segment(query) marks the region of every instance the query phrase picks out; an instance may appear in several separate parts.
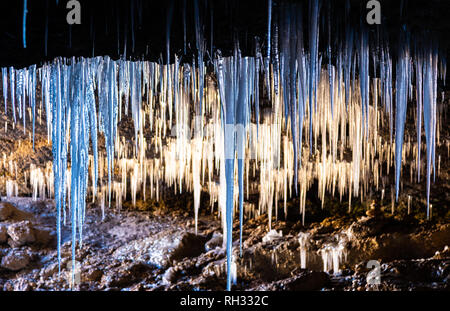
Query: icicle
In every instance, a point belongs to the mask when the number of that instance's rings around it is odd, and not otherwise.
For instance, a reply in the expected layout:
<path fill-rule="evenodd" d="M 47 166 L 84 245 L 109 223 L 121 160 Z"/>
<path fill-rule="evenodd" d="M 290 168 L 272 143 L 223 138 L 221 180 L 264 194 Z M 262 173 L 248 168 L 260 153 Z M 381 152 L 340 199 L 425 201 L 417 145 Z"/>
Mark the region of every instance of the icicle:
<path fill-rule="evenodd" d="M 7 115 L 7 109 L 8 91 L 8 77 L 7 68 L 2 68 L 2 73 L 3 91 L 3 95 L 5 110 L 5 115 Z"/>
<path fill-rule="evenodd" d="M 36 100 L 35 96 L 36 84 L 36 65 L 34 65 L 30 67 L 30 80 L 31 80 L 29 92 L 30 92 L 29 98 L 30 102 L 30 105 L 32 109 L 32 134 L 33 140 L 32 138 L 33 144 L 33 151 L 35 147 L 35 129 L 36 109 Z"/>
<path fill-rule="evenodd" d="M 248 74 L 249 67 L 247 58 L 240 59 L 240 71 L 237 77 L 239 80 L 239 89 L 236 105 L 236 145 L 238 165 L 239 202 L 240 224 L 240 254 L 242 257 L 242 232 L 243 218 L 244 210 L 243 212 L 244 192 L 244 169 L 245 151 L 246 129 L 248 117 L 249 105 L 249 100 L 248 96 L 249 92 L 248 85 L 250 81 Z"/>
<path fill-rule="evenodd" d="M 334 111 L 333 107 L 334 105 L 334 68 L 332 65 L 332 61 L 331 40 L 331 2 L 328 2 L 328 48 L 327 46 L 328 67 L 330 95 L 330 102 L 331 113 L 333 117 Z"/>
<path fill-rule="evenodd" d="M 204 71 L 205 71 L 203 59 L 204 53 L 204 43 L 203 34 L 201 30 L 200 22 L 199 7 L 198 0 L 194 0 L 194 7 L 195 29 L 196 42 L 197 52 L 197 56 L 199 76 L 199 82 L 198 89 L 199 87 L 198 107 L 199 115 L 202 115 L 203 98 L 204 84 Z"/>
<path fill-rule="evenodd" d="M 396 128 L 395 143 L 396 175 L 396 201 L 398 201 L 400 182 L 400 175 L 402 160 L 403 143 L 405 122 L 406 122 L 407 98 L 408 77 L 409 49 L 409 43 L 405 29 L 402 33 L 403 39 L 400 43 L 399 59 L 396 70 Z"/>
<path fill-rule="evenodd" d="M 118 113 L 118 101 L 116 75 L 116 63 L 107 58 L 102 61 L 103 70 L 101 75 L 102 89 L 99 93 L 99 112 L 100 126 L 99 130 L 105 134 L 108 166 L 108 202 L 111 203 L 111 187 L 112 173 L 114 170 L 114 143 L 117 131 Z M 135 122 L 135 132 L 140 126 L 137 111 L 141 111 L 135 106 L 139 104 L 136 101 L 136 95 L 132 93 L 133 106 L 137 110 L 133 114 Z M 137 133 L 136 135 L 136 142 L 137 140 Z"/>
<path fill-rule="evenodd" d="M 359 73 L 360 85 L 362 113 L 363 125 L 363 131 L 365 136 L 368 141 L 369 138 L 369 120 L 368 122 L 369 114 L 369 55 L 368 36 L 368 32 L 366 28 L 362 27 L 359 45 Z"/>
<path fill-rule="evenodd" d="M 239 253 L 243 254 L 243 218 L 268 214 L 270 232 L 273 220 L 279 218 L 279 203 L 284 201 L 284 217 L 288 214 L 287 201 L 297 193 L 299 197 L 299 208 L 304 224 L 307 192 L 315 185 L 323 207 L 326 195 L 348 197 L 350 211 L 352 196 L 365 201 L 372 184 L 385 197 L 386 178 L 390 176 L 391 166 L 395 165 L 395 195 L 393 185 L 391 193 L 393 213 L 401 186 L 402 157 L 416 157 L 417 165 L 410 166 L 410 176 L 421 176 L 421 127 L 425 128 L 427 163 L 427 215 L 431 218 L 430 183 L 440 172 L 441 158 L 435 148 L 443 143 L 438 135 L 444 119 L 437 105 L 438 79 L 445 81 L 446 65 L 443 53 L 429 34 L 413 42 L 404 30 L 397 44 L 398 53 L 392 53 L 387 36 L 382 31 L 373 39 L 366 27 L 355 31 L 349 23 L 343 25 L 330 16 L 320 19 L 321 0 L 311 0 L 309 10 L 309 43 L 305 51 L 302 6 L 297 4 L 268 5 L 267 55 L 263 58 L 259 39 L 255 38 L 255 56 L 242 57 L 237 40 L 231 57 L 222 58 L 221 51 L 216 51 L 213 72 L 204 56 L 208 54 L 203 31 L 200 1 L 194 2 L 196 54 L 189 64 L 182 64 L 178 57 L 170 64 L 170 21 L 172 13 L 169 7 L 166 34 L 166 49 L 157 62 L 126 61 L 128 19 L 125 24 L 124 56 L 116 62 L 107 57 L 56 60 L 37 69 L 35 65 L 22 69 L 2 68 L 3 96 L 6 112 L 9 98 L 16 127 L 16 111 L 25 128 L 27 117 L 33 124 L 33 147 L 36 118 L 46 115 L 48 141 L 52 143 L 53 161 L 45 175 L 35 167 L 29 169 L 34 198 L 54 195 L 57 209 L 58 259 L 61 263 L 61 224 L 66 222 L 66 211 L 72 221 L 72 256 L 77 242 L 82 246 L 87 192 L 97 201 L 104 217 L 106 204 L 115 199 L 117 211 L 130 191 L 134 205 L 139 197 L 146 199 L 146 186 L 150 191 L 150 197 L 159 200 L 167 186 L 176 193 L 191 192 L 194 197 L 195 231 L 198 232 L 198 216 L 203 188 L 208 190 L 212 212 L 218 202 L 227 256 L 227 289 L 231 289 L 237 267 L 233 257 L 232 236 L 234 212 L 240 212 Z M 414 91 L 417 99 L 417 148 L 405 132 L 407 104 Z M 328 245 L 320 251 L 324 259 L 324 269 L 337 272 L 343 251 L 340 243 Z M 118 135 L 118 121 L 129 112 L 129 105 L 135 132 L 131 142 Z M 260 192 L 258 205 L 244 204 L 244 198 L 256 190 Z M 307 241 L 300 237 L 301 265 L 306 266 Z M 7 196 L 14 196 L 18 188 L 15 180 L 6 180 Z M 104 134 L 106 155 L 98 154 L 98 131 Z M 36 79 L 40 79 L 41 106 L 36 107 Z M 43 178 L 50 178 L 53 171 L 53 186 L 41 191 Z M 329 37 L 319 51 L 319 30 Z M 310 155 L 303 151 L 303 134 L 309 143 Z M 17 174 L 17 164 L 10 162 L 10 176 Z M 139 4 L 133 1 L 130 19 L 134 29 L 134 6 Z M 260 85 L 265 85 L 264 104 L 260 99 Z M 108 179 L 108 186 L 100 184 L 97 189 L 97 182 Z M 416 43 L 411 55 L 409 41 Z M 186 54 L 186 20 L 184 16 L 185 47 Z M 350 18 L 348 0 L 345 18 Z M 115 177 L 115 166 L 119 174 L 120 182 Z M 195 126 L 193 139 L 189 126 Z M 144 136 L 144 130 L 150 129 L 150 135 Z M 390 139 L 385 138 L 388 126 Z M 416 81 L 413 86 L 413 69 Z"/>
<path fill-rule="evenodd" d="M 255 75 L 254 82 L 255 80 L 254 90 L 255 96 L 254 100 L 255 112 L 257 131 L 257 136 L 259 133 L 260 113 L 259 112 L 260 101 L 259 84 L 259 77 L 261 70 L 261 66 L 263 66 L 264 65 L 260 48 L 259 40 L 254 40 L 256 41 L 255 48 L 255 53 L 256 57 L 255 64 Z M 265 78 L 268 79 L 268 77 Z"/>
<path fill-rule="evenodd" d="M 16 119 L 15 98 L 15 71 L 13 67 L 11 67 L 9 68 L 10 82 L 11 98 L 12 108 L 13 114 L 14 124 L 16 123 Z"/>
<path fill-rule="evenodd" d="M 427 219 L 430 219 L 430 195 L 431 177 L 432 165 L 434 157 L 436 138 L 435 133 L 436 135 L 436 88 L 435 84 L 437 72 L 434 66 L 435 64 L 436 53 L 431 44 L 429 44 L 424 54 L 424 75 L 423 86 L 424 84 L 423 99 L 424 123 L 427 148 Z M 435 171 L 434 167 L 433 171 Z"/>
<path fill-rule="evenodd" d="M 310 3 L 309 13 L 310 19 L 309 40 L 310 52 L 310 68 L 309 91 L 309 99 L 310 121 L 309 127 L 310 131 L 310 152 L 312 155 L 312 136 L 313 126 L 312 122 L 313 116 L 313 107 L 316 107 L 317 95 L 316 91 L 318 70 L 320 70 L 318 60 L 319 29 L 319 22 L 320 0 L 311 0 Z"/>
<path fill-rule="evenodd" d="M 423 99 L 423 59 L 423 55 L 422 51 L 416 50 L 415 64 L 416 68 L 415 67 L 416 77 L 416 87 L 417 109 L 417 149 L 418 153 L 417 158 L 417 179 L 420 183 L 421 165 L 421 149 L 422 127 L 422 121 Z"/>
<path fill-rule="evenodd" d="M 61 252 L 60 248 L 61 242 L 61 210 L 65 208 L 65 183 L 66 161 L 67 150 L 64 140 L 66 136 L 65 133 L 65 111 L 66 107 L 61 98 L 61 77 L 60 66 L 57 62 L 53 67 L 51 71 L 50 82 L 50 91 L 52 103 L 52 128 L 52 145 L 54 178 L 55 198 L 57 213 L 57 246 L 58 254 L 59 272 L 61 268 Z"/>
<path fill-rule="evenodd" d="M 279 91 L 279 75 L 280 57 L 278 47 L 278 34 L 279 36 L 278 29 L 278 25 L 276 22 L 275 25 L 273 39 L 273 61 L 272 66 L 273 70 L 274 88 L 275 95 L 278 95 Z"/>
<path fill-rule="evenodd" d="M 266 88 L 269 92 L 270 88 L 269 73 L 270 69 L 269 67 L 271 56 L 271 39 L 272 9 L 272 0 L 268 0 L 268 20 L 267 29 L 268 27 L 267 36 L 267 54 L 265 62 L 265 74 Z"/>
<path fill-rule="evenodd" d="M 232 262 L 232 239 L 233 217 L 234 180 L 235 156 L 236 145 L 235 144 L 236 140 L 235 133 L 236 117 L 235 113 L 236 105 L 236 92 L 238 95 L 238 85 L 236 68 L 238 67 L 238 59 L 234 58 L 227 59 L 223 62 L 219 53 L 219 57 L 216 63 L 216 68 L 219 78 L 219 88 L 221 88 L 220 96 L 223 115 L 224 146 L 225 162 L 226 194 L 226 213 L 225 217 L 226 227 L 226 237 L 227 267 L 227 290 L 231 290 L 232 276 L 231 272 Z M 235 54 L 238 52 L 235 49 Z"/>

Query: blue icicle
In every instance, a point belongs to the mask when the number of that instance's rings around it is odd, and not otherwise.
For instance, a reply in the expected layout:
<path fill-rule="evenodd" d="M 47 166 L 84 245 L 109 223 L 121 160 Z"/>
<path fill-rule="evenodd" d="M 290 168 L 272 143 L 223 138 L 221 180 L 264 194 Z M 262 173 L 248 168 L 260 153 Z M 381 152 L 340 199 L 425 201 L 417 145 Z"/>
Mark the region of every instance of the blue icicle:
<path fill-rule="evenodd" d="M 243 58 L 240 63 L 239 84 L 238 96 L 236 104 L 236 143 L 238 166 L 239 201 L 240 223 L 240 254 L 242 257 L 242 236 L 243 214 L 244 188 L 244 168 L 245 146 L 245 142 L 247 121 L 248 103 L 249 105 L 248 92 L 248 84 L 250 80 L 248 76 L 248 58 Z"/>
<path fill-rule="evenodd" d="M 272 13 L 272 0 L 268 0 L 268 21 L 267 26 L 268 30 L 267 35 L 267 54 L 265 62 L 265 74 L 266 88 L 269 93 L 270 91 L 270 77 L 269 77 L 271 53 L 271 33 Z"/>
<path fill-rule="evenodd" d="M 400 181 L 400 177 L 402 158 L 403 143 L 405 122 L 406 120 L 407 100 L 408 76 L 409 50 L 409 43 L 406 38 L 406 33 L 403 31 L 403 41 L 400 42 L 400 46 L 399 57 L 396 70 L 396 117 L 395 150 L 395 158 L 396 166 L 395 164 L 396 186 L 396 201 L 398 201 Z"/>
<path fill-rule="evenodd" d="M 309 123 L 310 153 L 312 154 L 313 148 L 312 150 L 313 125 L 312 127 L 313 110 L 313 106 L 315 109 L 317 98 L 316 89 L 318 81 L 318 75 L 317 71 L 319 67 L 318 56 L 319 29 L 319 22 L 320 0 L 311 0 L 309 9 L 310 23 L 309 35 L 310 59 L 310 67 L 309 90 L 309 105 L 310 119 Z"/>
<path fill-rule="evenodd" d="M 28 12 L 27 7 L 27 0 L 24 0 L 23 15 L 23 47 L 25 48 L 27 47 L 26 40 L 26 17 Z"/>

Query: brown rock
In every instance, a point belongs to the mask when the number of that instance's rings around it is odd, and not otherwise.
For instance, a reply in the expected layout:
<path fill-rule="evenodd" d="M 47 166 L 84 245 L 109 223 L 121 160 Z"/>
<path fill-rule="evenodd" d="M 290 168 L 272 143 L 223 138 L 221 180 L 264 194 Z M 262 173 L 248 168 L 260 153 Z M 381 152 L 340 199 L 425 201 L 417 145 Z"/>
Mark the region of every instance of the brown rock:
<path fill-rule="evenodd" d="M 35 243 L 39 244 L 42 246 L 47 246 L 53 242 L 55 241 L 55 233 L 48 229 L 38 229 L 34 228 Z"/>
<path fill-rule="evenodd" d="M 14 282 L 14 291 L 17 292 L 32 291 L 35 286 L 36 288 L 36 285 L 28 280 L 24 278 L 19 278 L 18 280 Z"/>
<path fill-rule="evenodd" d="M 10 220 L 19 221 L 29 220 L 33 218 L 33 216 L 31 213 L 23 211 L 17 208 L 13 205 L 9 203 L 5 202 L 0 202 L 0 221 Z"/>
<path fill-rule="evenodd" d="M 175 280 L 176 282 L 178 271 L 173 267 L 169 267 L 171 268 L 167 269 L 163 276 L 163 280 L 164 284 L 168 284 L 166 285 L 172 284 Z"/>
<path fill-rule="evenodd" d="M 218 233 L 214 233 L 211 239 L 207 242 L 206 241 L 205 247 L 206 251 L 212 250 L 223 245 L 223 239 L 222 234 Z"/>
<path fill-rule="evenodd" d="M 0 244 L 5 243 L 6 243 L 8 238 L 7 234 L 7 230 L 5 226 L 1 225 L 0 226 Z"/>
<path fill-rule="evenodd" d="M 262 284 L 252 289 L 259 291 L 278 291 L 282 290 L 293 291 L 316 291 L 326 287 L 330 280 L 328 274 L 324 272 L 304 271 L 296 276 L 285 279 L 267 284 Z"/>
<path fill-rule="evenodd" d="M 347 232 L 353 239 L 359 239 L 371 236 L 374 236 L 381 232 L 386 222 L 377 218 L 373 217 L 369 217 L 365 216 L 367 217 L 363 217 L 356 222 L 352 223 Z"/>
<path fill-rule="evenodd" d="M 433 257 L 433 259 L 439 259 L 450 258 L 450 248 L 447 246 L 446 245 L 443 251 L 437 251 Z"/>
<path fill-rule="evenodd" d="M 14 286 L 12 282 L 10 281 L 9 281 L 5 283 L 3 287 L 3 291 L 14 291 Z"/>
<path fill-rule="evenodd" d="M 4 221 L 10 218 L 14 212 L 15 208 L 14 206 L 8 203 L 4 202 L 0 202 L 0 221 Z"/>
<path fill-rule="evenodd" d="M 197 235 L 190 233 L 185 233 L 181 239 L 178 245 L 174 250 L 170 257 L 169 261 L 179 260 L 187 257 L 190 258 L 198 256 L 205 251 L 205 243 L 207 242 L 207 238 L 203 236 Z"/>
<path fill-rule="evenodd" d="M 377 205 L 375 201 L 373 201 L 370 206 L 370 208 L 366 211 L 366 215 L 370 217 L 378 217 L 382 216 L 382 213 L 380 209 L 378 203 Z"/>
<path fill-rule="evenodd" d="M 153 266 L 147 264 L 142 262 L 136 262 L 127 267 L 127 271 L 128 271 L 135 277 L 140 277 L 153 269 Z"/>
<path fill-rule="evenodd" d="M 87 281 L 93 282 L 97 282 L 100 281 L 103 275 L 103 273 L 101 270 L 97 269 L 93 269 L 88 271 L 85 276 Z"/>
<path fill-rule="evenodd" d="M 110 288 L 122 288 L 130 286 L 134 284 L 135 280 L 131 273 L 127 271 L 115 271 L 115 272 L 108 275 L 103 275 L 102 280 L 101 282 Z"/>
<path fill-rule="evenodd" d="M 21 221 L 23 222 L 16 223 L 9 226 L 7 232 L 10 238 L 7 243 L 12 247 L 19 247 L 24 245 L 35 241 L 35 237 L 33 228 L 31 222 L 27 221 Z"/>
<path fill-rule="evenodd" d="M 44 269 L 40 271 L 40 276 L 42 276 L 44 278 L 48 278 L 52 276 L 59 271 L 59 267 L 58 263 L 53 263 L 49 265 Z"/>
<path fill-rule="evenodd" d="M 328 274 L 324 272 L 307 272 L 291 279 L 284 284 L 286 289 L 292 291 L 310 291 L 319 290 L 326 286 L 329 280 Z"/>

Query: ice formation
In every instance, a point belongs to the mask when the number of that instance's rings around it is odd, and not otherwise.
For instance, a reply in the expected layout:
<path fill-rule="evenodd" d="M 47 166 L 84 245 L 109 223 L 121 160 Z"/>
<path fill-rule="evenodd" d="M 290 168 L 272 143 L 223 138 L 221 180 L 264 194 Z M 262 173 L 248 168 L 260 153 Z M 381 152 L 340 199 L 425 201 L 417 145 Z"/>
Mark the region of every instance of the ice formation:
<path fill-rule="evenodd" d="M 286 201 L 298 195 L 304 223 L 306 194 L 315 181 L 318 185 L 318 196 L 324 203 L 326 192 L 341 199 L 348 196 L 350 210 L 352 198 L 366 198 L 371 184 L 384 195 L 387 185 L 384 178 L 395 168 L 395 199 L 399 201 L 401 169 L 407 157 L 415 159 L 409 175 L 427 179 L 427 214 L 430 218 L 430 184 L 439 172 L 436 168 L 436 148 L 444 143 L 439 137 L 441 113 L 438 107 L 438 79 L 445 83 L 446 60 L 437 43 L 426 33 L 413 35 L 405 25 L 397 42 L 391 44 L 379 27 L 373 32 L 384 40 L 381 44 L 367 28 L 339 24 L 321 11 L 325 5 L 333 5 L 319 0 L 311 0 L 307 9 L 298 4 L 275 5 L 269 0 L 266 51 L 256 44 L 256 57 L 242 56 L 237 42 L 227 57 L 217 50 L 212 67 L 204 59 L 206 53 L 201 12 L 198 1 L 194 1 L 194 25 L 197 53 L 190 64 L 170 55 L 170 21 L 172 13 L 168 11 L 166 64 L 142 60 L 112 59 L 108 57 L 57 59 L 40 67 L 32 66 L 22 69 L 2 68 L 3 97 L 6 113 L 10 104 L 14 124 L 21 119 L 25 130 L 28 107 L 31 113 L 33 140 L 37 111 L 44 110 L 49 140 L 52 144 L 53 161 L 45 169 L 32 166 L 30 176 L 34 199 L 54 196 L 57 207 L 58 257 L 60 261 L 61 227 L 69 214 L 72 228 L 72 255 L 75 259 L 76 241 L 81 246 L 87 196 L 101 205 L 104 214 L 113 201 L 118 210 L 130 191 L 133 205 L 139 199 L 161 199 L 161 184 L 171 187 L 175 193 L 193 192 L 196 231 L 202 191 L 210 193 L 212 209 L 217 206 L 222 221 L 227 252 L 227 288 L 231 289 L 236 274 L 232 251 L 233 221 L 238 212 L 241 227 L 240 250 L 242 255 L 242 226 L 245 215 L 257 216 L 267 213 L 269 217 L 269 235 L 273 235 L 272 218 L 278 219 L 278 201 L 284 202 L 284 213 L 287 214 Z M 339 244 L 321 249 L 325 270 L 337 272 L 345 249 Z M 413 97 L 416 101 L 417 143 L 403 131 Z M 128 144 L 118 128 L 118 121 L 128 116 L 134 121 L 134 143 Z M 426 174 L 421 169 L 422 125 L 426 136 Z M 259 192 L 259 206 L 245 209 L 249 192 Z M 305 267 L 307 236 L 300 236 L 301 265 Z M 6 183 L 7 196 L 17 195 L 17 183 L 9 179 Z M 105 150 L 99 148 L 98 137 L 101 133 L 105 139 Z M 321 53 L 319 44 L 326 41 L 326 53 Z M 24 45 L 25 45 L 26 0 L 24 18 Z M 184 52 L 186 52 L 186 30 L 184 30 Z M 383 129 L 390 133 L 387 138 L 381 134 Z M 130 25 L 134 28 L 134 13 Z"/>
<path fill-rule="evenodd" d="M 24 0 L 23 5 L 23 38 L 23 47 L 25 48 L 27 47 L 26 42 L 26 19 L 28 11 L 27 8 L 27 0 Z"/>
<path fill-rule="evenodd" d="M 310 234 L 308 233 L 301 232 L 299 235 L 298 240 L 299 238 L 300 252 L 300 267 L 303 269 L 305 269 L 307 265 L 307 257 L 309 248 L 310 240 L 309 242 L 310 236 Z"/>

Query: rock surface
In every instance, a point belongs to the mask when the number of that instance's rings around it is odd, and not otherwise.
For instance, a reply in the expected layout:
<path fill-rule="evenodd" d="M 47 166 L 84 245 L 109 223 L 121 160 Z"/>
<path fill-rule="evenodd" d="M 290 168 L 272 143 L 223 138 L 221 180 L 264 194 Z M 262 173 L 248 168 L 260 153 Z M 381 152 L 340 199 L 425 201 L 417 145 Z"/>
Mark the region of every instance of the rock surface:
<path fill-rule="evenodd" d="M 206 237 L 187 232 L 182 237 L 179 243 L 172 253 L 170 257 L 170 261 L 174 261 L 179 260 L 185 258 L 197 257 L 198 256 L 205 251 L 205 244 L 208 240 Z"/>
<path fill-rule="evenodd" d="M 8 239 L 7 230 L 6 226 L 0 224 L 0 244 L 6 243 Z"/>
<path fill-rule="evenodd" d="M 29 263 L 31 258 L 29 253 L 27 251 L 19 250 L 12 250 L 2 258 L 1 263 L 1 267 L 8 270 L 13 271 L 18 271 L 23 269 L 28 266 Z"/>
<path fill-rule="evenodd" d="M 8 244 L 12 247 L 19 247 L 30 243 L 35 242 L 36 238 L 34 232 L 31 222 L 27 221 L 23 221 L 8 226 L 7 232 L 9 237 Z"/>
<path fill-rule="evenodd" d="M 263 285 L 256 288 L 254 290 L 273 291 L 281 290 L 294 291 L 316 291 L 321 289 L 325 287 L 328 283 L 330 279 L 329 275 L 325 272 L 305 271 L 300 274 L 293 277 L 272 283 L 268 285 Z"/>
<path fill-rule="evenodd" d="M 4 221 L 11 217 L 13 215 L 15 208 L 14 206 L 8 203 L 4 202 L 0 202 L 0 221 Z"/>
<path fill-rule="evenodd" d="M 448 249 L 449 226 L 445 224 L 410 225 L 394 218 L 377 215 L 365 215 L 352 221 L 337 217 L 329 218 L 305 227 L 301 223 L 280 221 L 273 222 L 273 230 L 277 231 L 276 239 L 263 240 L 269 231 L 267 227 L 267 217 L 263 216 L 245 222 L 243 228 L 243 255 L 239 255 L 239 226 L 235 224 L 233 249 L 237 272 L 237 284 L 233 286 L 233 290 L 290 290 L 294 291 L 333 290 L 393 290 L 448 289 L 450 278 L 450 253 Z M 80 283 L 76 285 L 79 290 L 224 290 L 226 275 L 226 252 L 222 245 L 220 220 L 210 216 L 201 216 L 198 236 L 193 233 L 194 226 L 188 213 L 173 211 L 156 213 L 141 211 L 123 211 L 119 214 L 110 213 L 103 221 L 100 210 L 93 208 L 87 210 L 83 247 L 77 250 L 76 259 L 80 266 Z M 58 259 L 56 251 L 54 226 L 55 220 L 54 207 L 43 204 L 29 204 L 30 209 L 35 209 L 35 221 L 8 221 L 0 226 L 16 247 L 12 249 L 5 243 L 0 246 L 0 288 L 7 290 L 70 290 L 71 253 L 70 228 L 63 227 L 61 251 L 61 271 L 63 278 L 58 277 Z M 339 271 L 324 272 L 323 251 L 328 248 L 342 251 L 338 264 Z M 379 260 L 381 265 L 381 283 L 375 286 L 367 283 L 368 260 Z M 305 269 L 300 266 L 302 249 L 305 253 Z M 332 256 L 328 266 L 333 267 Z"/>

